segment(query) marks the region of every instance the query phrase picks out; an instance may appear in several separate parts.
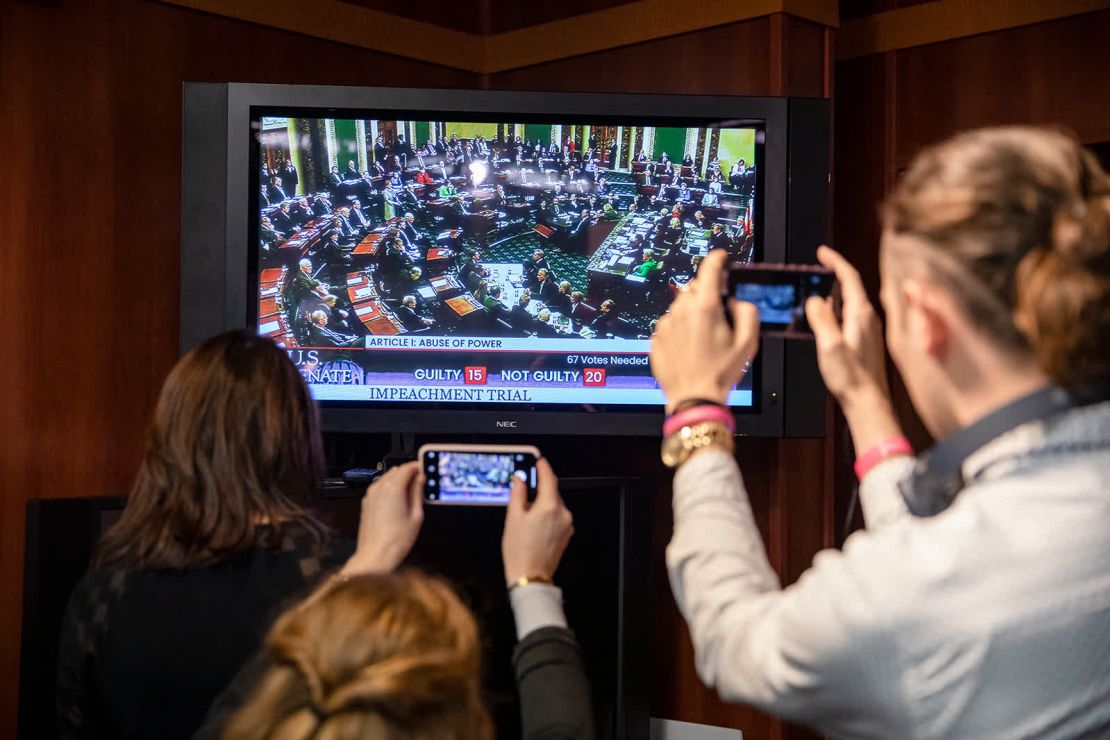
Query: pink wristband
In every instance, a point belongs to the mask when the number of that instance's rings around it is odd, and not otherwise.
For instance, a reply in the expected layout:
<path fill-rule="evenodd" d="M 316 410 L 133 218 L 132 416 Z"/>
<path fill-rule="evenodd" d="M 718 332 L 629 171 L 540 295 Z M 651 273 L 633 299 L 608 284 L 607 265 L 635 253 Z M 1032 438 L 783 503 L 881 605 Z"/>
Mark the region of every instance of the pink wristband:
<path fill-rule="evenodd" d="M 668 417 L 665 421 L 663 427 L 663 437 L 668 437 L 682 428 L 705 422 L 719 422 L 728 429 L 730 433 L 735 433 L 735 419 L 727 409 L 719 406 L 702 405 L 690 408 Z"/>
<path fill-rule="evenodd" d="M 854 469 L 858 479 L 862 480 L 864 476 L 880 463 L 890 458 L 900 456 L 914 456 L 914 451 L 905 436 L 895 436 L 879 442 L 858 456 L 854 464 Z"/>

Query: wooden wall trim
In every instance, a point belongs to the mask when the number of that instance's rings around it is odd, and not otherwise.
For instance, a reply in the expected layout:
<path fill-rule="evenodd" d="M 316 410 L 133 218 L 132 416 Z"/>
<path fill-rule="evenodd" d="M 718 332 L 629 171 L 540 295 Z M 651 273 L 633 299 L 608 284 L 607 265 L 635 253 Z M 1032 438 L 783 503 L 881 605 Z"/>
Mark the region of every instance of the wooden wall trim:
<path fill-rule="evenodd" d="M 840 23 L 837 0 L 701 0 L 696 3 L 680 3 L 673 0 L 643 0 L 504 33 L 485 36 L 450 29 L 335 0 L 270 0 L 258 3 L 235 0 L 159 0 L 169 4 L 453 68 L 487 74 L 522 68 L 780 13 L 788 14 L 834 28 Z"/>
<path fill-rule="evenodd" d="M 243 2 L 239 0 L 159 0 L 168 4 L 350 45 L 384 53 L 472 72 L 484 72 L 487 66 L 486 47 L 480 36 L 402 17 L 338 0 L 267 0 L 263 2 Z"/>
<path fill-rule="evenodd" d="M 1110 0 L 1054 0 L 1048 3 L 1041 0 L 996 0 L 990 3 L 979 0 L 934 0 L 934 1 L 863 17 L 846 23 L 840 28 L 837 49 L 839 59 L 853 58 L 930 44 L 1093 12 L 1110 8 Z"/>
<path fill-rule="evenodd" d="M 671 0 L 641 0 L 633 3 L 487 37 L 489 72 L 504 71 L 629 45 L 779 13 L 788 13 L 830 26 L 838 25 L 837 3 L 820 0 L 701 0 L 696 3 L 684 3 Z"/>

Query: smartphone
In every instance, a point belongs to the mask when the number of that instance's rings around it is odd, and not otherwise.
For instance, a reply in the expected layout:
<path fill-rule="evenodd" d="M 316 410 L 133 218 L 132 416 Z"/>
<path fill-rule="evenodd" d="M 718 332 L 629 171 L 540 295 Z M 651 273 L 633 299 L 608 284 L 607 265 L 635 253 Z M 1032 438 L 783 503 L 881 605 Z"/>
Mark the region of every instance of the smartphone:
<path fill-rule="evenodd" d="M 527 486 L 529 501 L 535 497 L 537 482 L 536 464 L 541 454 L 535 446 L 493 445 L 441 445 L 429 444 L 421 447 L 418 454 L 422 464 L 425 478 L 424 497 L 426 502 L 437 504 L 486 505 L 501 506 L 508 505 L 511 486 L 515 478 L 524 481 Z"/>
<path fill-rule="evenodd" d="M 735 263 L 728 267 L 725 297 L 753 303 L 760 311 L 761 331 L 765 334 L 778 334 L 794 337 L 813 337 L 804 310 L 807 299 L 814 296 L 824 298 L 832 293 L 835 281 L 833 271 L 820 266 L 795 264 L 763 264 Z"/>

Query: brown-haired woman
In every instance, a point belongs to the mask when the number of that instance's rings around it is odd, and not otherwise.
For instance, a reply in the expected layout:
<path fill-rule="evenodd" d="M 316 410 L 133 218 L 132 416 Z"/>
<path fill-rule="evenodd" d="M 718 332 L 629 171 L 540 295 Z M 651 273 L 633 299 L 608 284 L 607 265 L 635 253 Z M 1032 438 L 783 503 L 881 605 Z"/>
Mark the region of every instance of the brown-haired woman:
<path fill-rule="evenodd" d="M 268 340 L 245 332 L 232 332 L 205 341 L 181 359 L 164 384 L 149 432 L 147 448 L 121 519 L 102 537 L 93 568 L 72 594 L 61 636 L 58 694 L 60 733 L 63 737 L 189 737 L 203 719 L 210 704 L 254 650 L 284 603 L 309 589 L 330 568 L 342 564 L 350 552 L 338 553 L 311 509 L 324 466 L 315 406 L 299 373 L 282 350 Z"/>
<path fill-rule="evenodd" d="M 783 590 L 768 563 L 730 446 L 711 422 L 674 432 L 702 442 L 696 450 L 670 437 L 664 445 L 681 466 L 674 483 L 675 532 L 667 553 L 675 595 L 690 625 L 700 676 L 727 698 L 745 701 L 842 738 L 1065 738 L 1110 736 L 1110 576 L 1110 178 L 1071 136 L 1017 126 L 964 133 L 918 154 L 884 208 L 880 264 L 887 344 L 916 409 L 938 442 L 915 460 L 891 409 L 885 377 L 882 331 L 857 272 L 838 254 L 824 247 L 817 257 L 836 273 L 844 295 L 841 321 L 828 302 L 811 298 L 807 306 L 824 383 L 841 404 L 855 444 L 866 531 L 852 534 L 842 550 L 822 553 L 797 583 Z M 749 304 L 733 304 L 735 332 L 718 307 L 723 254 L 710 254 L 696 280 L 657 327 L 651 365 L 672 407 L 692 399 L 724 400 L 758 345 L 758 312 Z"/>

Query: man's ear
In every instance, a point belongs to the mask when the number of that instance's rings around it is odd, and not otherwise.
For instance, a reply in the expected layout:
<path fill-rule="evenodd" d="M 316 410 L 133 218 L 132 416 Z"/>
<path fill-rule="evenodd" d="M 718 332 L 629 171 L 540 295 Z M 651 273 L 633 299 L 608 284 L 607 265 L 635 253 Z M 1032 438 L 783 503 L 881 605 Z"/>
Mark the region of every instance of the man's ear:
<path fill-rule="evenodd" d="M 913 278 L 908 278 L 901 282 L 900 289 L 905 309 L 905 324 L 907 331 L 907 340 L 915 345 L 918 351 L 938 361 L 943 359 L 949 345 L 950 329 L 947 314 L 940 296 L 934 287 L 929 284 Z"/>

